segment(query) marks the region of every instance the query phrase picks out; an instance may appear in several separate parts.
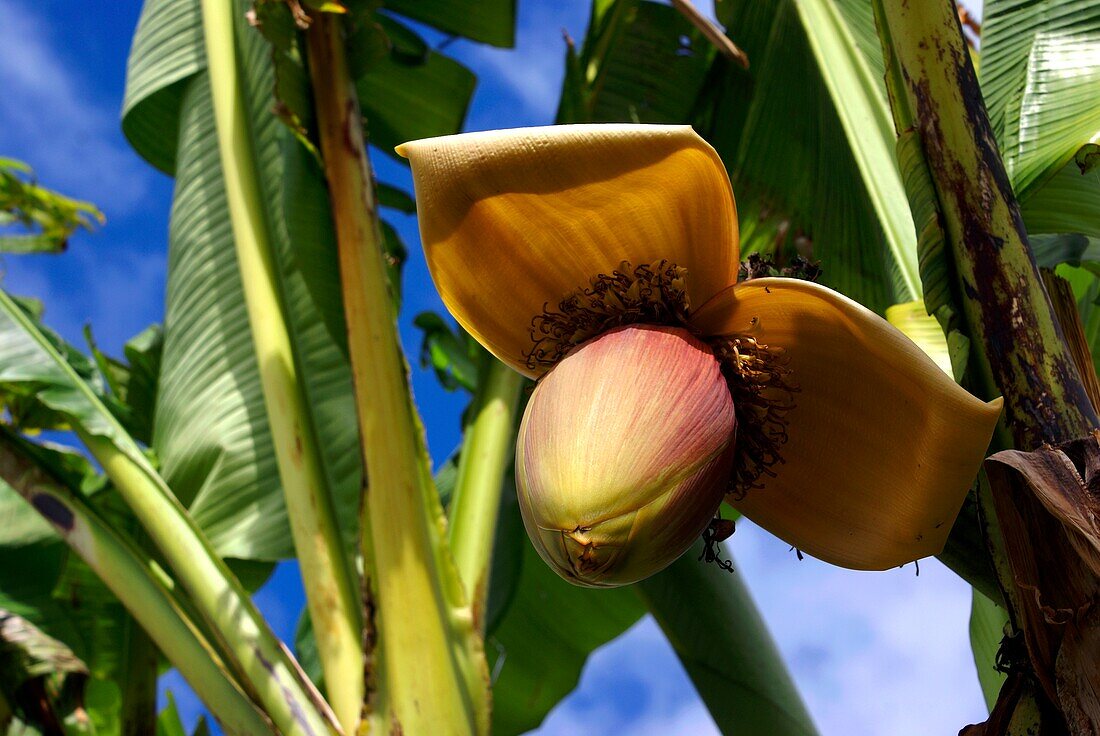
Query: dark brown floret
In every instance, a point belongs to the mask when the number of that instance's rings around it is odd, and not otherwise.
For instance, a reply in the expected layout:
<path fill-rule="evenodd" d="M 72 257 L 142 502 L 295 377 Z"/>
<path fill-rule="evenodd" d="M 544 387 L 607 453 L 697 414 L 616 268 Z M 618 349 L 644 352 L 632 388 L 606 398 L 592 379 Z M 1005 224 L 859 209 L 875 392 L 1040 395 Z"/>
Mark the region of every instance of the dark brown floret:
<path fill-rule="evenodd" d="M 644 264 L 634 267 L 625 261 L 611 274 L 599 274 L 593 277 L 589 287 L 580 289 L 562 299 L 555 310 L 546 305 L 542 314 L 533 318 L 530 333 L 534 346 L 525 356 L 528 369 L 553 366 L 573 348 L 588 340 L 613 328 L 633 324 L 681 325 L 686 322 L 689 306 L 684 284 L 686 270 L 663 260 L 653 264 Z"/>
<path fill-rule="evenodd" d="M 734 402 L 737 421 L 737 454 L 733 476 L 730 483 L 730 493 L 739 500 L 751 489 L 763 487 L 759 480 L 764 475 L 775 477 L 773 466 L 783 462 L 780 449 L 788 440 L 786 414 L 796 406 L 792 398 L 798 389 L 790 380 L 791 371 L 787 366 L 781 349 L 759 343 L 753 338 L 745 336 L 723 336 L 706 338 L 720 363 Z"/>

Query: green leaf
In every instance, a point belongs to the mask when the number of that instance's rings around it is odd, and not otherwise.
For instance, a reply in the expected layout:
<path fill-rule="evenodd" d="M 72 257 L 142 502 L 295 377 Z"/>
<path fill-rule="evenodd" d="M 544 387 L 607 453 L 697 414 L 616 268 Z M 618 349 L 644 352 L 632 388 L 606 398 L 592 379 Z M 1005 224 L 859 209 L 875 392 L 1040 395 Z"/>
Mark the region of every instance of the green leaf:
<path fill-rule="evenodd" d="M 223 556 L 274 561 L 294 554 L 262 396 L 222 182 L 208 82 L 205 73 L 194 73 L 204 66 L 202 38 L 189 30 L 197 16 L 171 8 L 163 12 L 179 21 L 177 32 L 198 46 L 189 52 L 176 44 L 158 46 L 141 40 L 141 26 L 134 46 L 150 54 L 131 62 L 145 74 L 138 81 L 161 76 L 173 86 L 175 123 L 158 122 L 162 129 L 179 130 L 175 193 L 169 236 L 169 267 L 163 353 L 153 441 L 165 478 Z M 350 382 L 341 345 L 332 337 L 343 333 L 338 289 L 323 286 L 339 283 L 327 201 L 315 164 L 271 113 L 273 81 L 270 45 L 241 18 L 241 72 L 256 149 L 266 218 L 270 224 L 284 303 L 300 364 L 296 366 L 313 413 L 327 478 L 334 494 L 348 545 L 355 543 L 361 469 Z M 160 115 L 155 109 L 136 104 L 125 113 L 136 129 L 144 126 L 142 115 Z M 197 60 L 190 77 L 175 76 L 182 58 Z M 325 303 L 315 298 L 318 294 L 336 295 Z"/>
<path fill-rule="evenodd" d="M 33 181 L 31 169 L 22 163 L 8 159 L 0 159 L 0 229 L 0 252 L 15 253 L 58 253 L 64 251 L 69 237 L 78 229 L 92 230 L 95 225 L 104 223 L 104 216 L 97 208 L 89 203 L 69 198 L 40 186 Z M 11 233 L 12 226 L 28 232 Z"/>
<path fill-rule="evenodd" d="M 177 709 L 174 696 L 170 689 L 165 692 L 166 705 L 158 715 L 156 726 L 156 736 L 187 736 L 187 734 Z"/>
<path fill-rule="evenodd" d="M 394 147 L 410 140 L 457 133 L 462 127 L 475 84 L 475 76 L 462 65 L 436 52 L 430 52 L 424 64 L 410 65 L 391 56 L 377 63 L 357 81 L 357 89 L 371 143 L 395 158 Z"/>
<path fill-rule="evenodd" d="M 1100 166 L 1100 144 L 1094 143 L 1088 143 L 1081 147 L 1074 156 L 1074 162 L 1080 170 L 1082 174 L 1086 174 Z"/>
<path fill-rule="evenodd" d="M 986 5 L 979 75 L 986 104 L 1029 234 L 1074 233 L 1100 238 L 1100 172 L 1090 165 L 1100 136 L 1100 110 L 1094 102 L 1100 94 L 1100 6 L 1085 0 L 1049 0 L 1037 4 L 994 0 Z"/>
<path fill-rule="evenodd" d="M 752 62 L 748 71 L 726 64 L 710 91 L 709 136 L 730 168 L 743 225 L 742 252 L 800 253 L 821 262 L 823 282 L 881 313 L 889 304 L 920 298 L 914 233 L 894 155 L 895 135 L 881 78 L 881 64 L 870 9 L 865 3 L 779 0 L 752 3 L 744 0 L 725 4 L 721 19 Z"/>
<path fill-rule="evenodd" d="M 664 631 L 716 723 L 723 733 L 771 734 L 776 736 L 817 735 L 816 730 L 765 624 L 739 575 L 699 561 L 704 546 L 699 542 L 666 570 L 636 585 L 636 590 Z"/>
<path fill-rule="evenodd" d="M 80 633 L 84 646 L 83 656 L 90 673 L 89 690 L 93 697 L 88 706 L 90 714 L 98 725 L 118 724 L 128 716 L 123 710 L 127 706 L 122 695 L 130 684 L 137 686 L 144 682 L 151 688 L 150 678 L 155 681 L 157 661 L 155 654 L 139 664 L 127 656 L 136 639 L 144 640 L 145 634 L 129 615 L 118 600 L 82 559 L 70 553 L 53 594 L 65 607 L 70 620 Z M 116 521 L 129 515 L 115 512 L 112 516 Z M 138 672 L 135 667 L 147 668 L 145 672 Z M 117 528 L 126 528 L 125 521 Z"/>
<path fill-rule="evenodd" d="M 435 372 L 437 379 L 446 390 L 453 391 L 462 388 L 472 393 L 476 388 L 479 377 L 479 368 L 483 350 L 459 325 L 453 327 L 439 315 L 433 312 L 423 312 L 414 319 L 414 325 L 422 331 L 423 335 L 421 344 L 420 361 L 422 367 L 431 367 Z"/>
<path fill-rule="evenodd" d="M 210 728 L 205 716 L 201 714 L 193 731 L 191 736 L 210 736 Z"/>
<path fill-rule="evenodd" d="M 991 712 L 996 702 L 1001 688 L 1006 679 L 1006 675 L 995 668 L 998 653 L 1008 622 L 1008 615 L 1005 610 L 975 590 L 972 594 L 972 605 L 969 626 L 971 645 L 977 675 L 987 707 Z"/>
<path fill-rule="evenodd" d="M 713 48 L 692 25 L 670 6 L 634 0 L 620 0 L 600 14 L 594 6 L 590 29 L 576 63 L 567 62 L 567 75 L 558 114 L 558 123 L 594 122 L 679 123 L 689 120 L 714 55 Z"/>
<path fill-rule="evenodd" d="M 193 0 L 167 4 L 150 0 L 133 45 L 123 125 L 136 149 L 156 166 L 170 158 L 177 180 L 169 236 L 169 267 L 163 351 L 152 442 L 165 478 L 223 556 L 273 561 L 294 554 L 262 396 L 225 201 L 205 67 L 199 14 Z M 328 480 L 348 546 L 355 545 L 362 470 L 347 361 L 336 249 L 323 176 L 311 154 L 293 142 L 293 134 L 270 115 L 274 85 L 271 45 L 240 19 L 242 82 L 259 165 L 259 177 L 290 329 Z M 473 75 L 456 63 L 433 52 L 425 64 L 409 66 L 387 57 L 359 81 L 360 92 L 368 91 L 364 111 L 372 132 L 387 131 L 390 147 L 409 138 L 458 132 L 473 85 Z M 393 284 L 397 284 L 404 249 L 392 228 L 384 227 Z M 163 144 L 164 131 L 179 131 L 178 140 Z M 158 131 L 159 140 L 143 137 L 142 131 Z"/>
<path fill-rule="evenodd" d="M 275 103 L 274 111 L 313 156 L 319 158 L 319 154 L 309 132 L 313 125 L 312 102 L 308 74 L 303 64 L 298 43 L 299 29 L 289 3 L 260 1 L 253 4 L 254 17 L 251 22 L 270 44 Z"/>
<path fill-rule="evenodd" d="M 1080 266 L 1084 263 L 1095 264 L 1100 263 L 1100 238 L 1091 238 L 1078 233 L 1035 235 L 1029 238 L 1036 264 L 1041 268 L 1053 269 L 1064 262 L 1072 266 Z"/>
<path fill-rule="evenodd" d="M 0 608 L 28 620 L 51 637 L 61 640 L 79 656 L 84 653 L 85 643 L 65 608 L 52 595 L 64 568 L 67 552 L 65 545 L 55 539 L 41 541 L 20 547 L 0 547 Z"/>
<path fill-rule="evenodd" d="M 122 109 L 122 130 L 135 150 L 153 166 L 168 174 L 174 174 L 181 118 L 180 111 L 188 80 L 206 67 L 200 4 L 192 0 L 146 0 L 133 39 L 128 63 L 126 84 Z"/>
<path fill-rule="evenodd" d="M 111 407 L 133 437 L 144 444 L 151 442 L 153 420 L 163 338 L 163 334 L 159 325 L 151 325 L 125 344 L 124 351 L 128 363 L 108 356 L 99 350 L 93 337 L 90 325 L 85 325 L 85 335 L 96 364 L 119 404 Z"/>
<path fill-rule="evenodd" d="M 324 683 L 322 667 L 308 608 L 304 608 L 301 613 L 296 627 L 294 641 L 295 655 L 303 670 L 314 684 L 324 693 Z"/>
<path fill-rule="evenodd" d="M 163 344 L 163 331 L 160 325 L 152 325 L 125 343 L 124 354 L 129 364 L 129 369 L 122 398 L 133 414 L 132 428 L 137 437 L 147 442 L 151 441 L 153 419 L 155 410 Z"/>
<path fill-rule="evenodd" d="M 7 548 L 19 548 L 39 542 L 56 538 L 56 534 L 50 525 L 8 485 L 0 479 L 0 550 Z M 2 589 L 3 574 L 0 574 L 0 589 Z"/>
<path fill-rule="evenodd" d="M 379 182 L 377 186 L 377 193 L 379 205 L 397 210 L 406 214 L 416 214 L 416 203 L 412 196 L 404 190 L 388 184 Z"/>
<path fill-rule="evenodd" d="M 65 248 L 63 243 L 52 237 L 44 234 L 21 234 L 19 235 L 0 235 L 0 252 L 12 254 L 47 253 L 54 254 L 64 252 Z"/>
<path fill-rule="evenodd" d="M 596 648 L 620 635 L 640 618 L 644 609 L 629 588 L 603 590 L 579 588 L 563 580 L 544 563 L 524 535 L 522 542 L 521 572 L 513 599 L 496 630 L 489 635 L 486 644 L 491 669 L 496 675 L 493 685 L 493 733 L 503 735 L 523 733 L 538 726 L 551 708 L 575 688 L 587 657 Z"/>
<path fill-rule="evenodd" d="M 466 0 L 384 0 L 384 7 L 435 27 L 443 32 L 462 36 L 496 46 L 513 47 L 516 10 L 516 0 L 483 0 L 471 3 Z"/>
<path fill-rule="evenodd" d="M 383 33 L 387 42 L 387 54 L 378 54 L 375 48 L 376 42 L 374 38 L 363 39 L 355 35 L 349 38 L 348 49 L 350 70 L 356 78 L 369 71 L 371 66 L 389 54 L 396 60 L 409 65 L 418 65 L 426 62 L 430 52 L 428 44 L 415 30 L 393 18 L 382 14 L 370 13 L 369 17 Z M 370 63 L 365 63 L 369 57 Z"/>
<path fill-rule="evenodd" d="M 1025 3 L 1014 0 L 991 0 L 985 4 L 980 79 L 987 108 L 1012 184 L 1020 199 L 1025 200 L 1074 158 L 1080 149 L 1100 137 L 1100 107 L 1095 103 L 1100 96 L 1100 6 L 1090 0 L 1053 0 Z"/>
<path fill-rule="evenodd" d="M 26 327 L 34 336 L 15 336 L 19 339 L 30 337 L 30 350 L 34 352 L 33 340 L 40 340 L 39 347 L 46 351 L 37 355 L 45 360 L 44 367 L 56 369 L 63 367 L 75 381 L 70 386 L 82 386 L 98 406 L 93 412 L 102 408 L 121 421 L 127 421 L 129 417 L 128 409 L 105 389 L 109 383 L 99 365 L 39 322 L 41 311 L 28 309 L 26 301 L 8 296 L 11 314 L 26 319 Z M 42 391 L 43 384 L 32 376 L 23 376 L 0 386 L 0 405 L 7 410 L 12 426 L 23 431 L 50 430 L 70 430 L 72 416 L 61 406 L 51 404 L 50 399 L 57 391 Z M 33 373 L 43 367 L 21 366 Z M 58 357 L 58 363 L 53 363 L 53 355 Z M 20 366 L 12 365 L 17 374 Z M 18 361 L 20 356 L 12 356 L 13 360 Z M 16 333 L 22 328 L 14 326 Z M 68 379 L 62 376 L 62 383 Z"/>
<path fill-rule="evenodd" d="M 53 734 L 60 725 L 65 734 L 84 734 L 93 732 L 84 709 L 84 692 L 88 671 L 83 662 L 63 643 L 47 635 L 26 619 L 0 608 L 0 696 L 12 705 L 24 723 Z"/>
<path fill-rule="evenodd" d="M 29 396 L 60 416 L 75 420 L 90 433 L 109 438 L 123 451 L 140 462 L 145 462 L 141 451 L 105 406 L 102 379 L 93 363 L 36 323 L 35 319 L 24 311 L 4 292 L 0 290 L 0 385 L 5 393 L 17 393 Z"/>
<path fill-rule="evenodd" d="M 140 693 L 139 683 L 146 682 L 151 699 L 155 671 L 138 672 L 134 667 L 155 668 L 156 656 L 135 659 L 127 654 L 147 639 L 113 594 L 80 558 L 65 551 L 65 545 L 41 517 L 34 524 L 24 520 L 24 531 L 37 530 L 44 532 L 37 537 L 22 536 L 24 546 L 9 545 L 2 556 L 6 572 L 0 572 L 0 608 L 17 611 L 79 652 L 89 678 L 84 706 L 96 727 L 107 727 L 107 732 L 117 731 L 122 719 L 138 716 L 135 708 L 124 714 L 123 692 Z M 119 531 L 135 527 L 131 515 L 119 496 L 110 489 L 102 493 L 103 484 L 84 456 L 64 448 L 32 444 L 8 434 L 4 441 L 16 443 L 25 453 L 76 492 L 95 493 L 88 502 Z M 6 483 L 0 479 L 0 509 L 9 502 L 21 503 L 26 512 L 40 515 Z M 41 562 L 57 554 L 58 566 L 43 570 Z M 19 578 L 21 570 L 39 579 Z"/>
<path fill-rule="evenodd" d="M 799 253 L 822 262 L 823 282 L 880 312 L 891 304 L 920 297 L 914 232 L 894 154 L 894 131 L 881 78 L 882 63 L 869 6 L 855 0 L 834 3 L 823 0 L 731 0 L 717 6 L 720 18 L 752 63 L 748 71 L 713 53 L 707 42 L 670 7 L 640 0 L 618 0 L 596 6 L 583 49 L 575 63 L 569 61 L 559 114 L 563 122 L 580 108 L 590 111 L 587 119 L 692 123 L 717 149 L 731 173 L 739 208 L 742 256 L 757 252 L 773 255 L 781 263 Z"/>
<path fill-rule="evenodd" d="M 1075 163 L 1069 162 L 1041 187 L 1021 203 L 1021 211 L 1029 234 L 1048 233 L 1078 233 L 1094 238 L 1100 237 L 1100 170 L 1092 170 L 1083 174 Z"/>

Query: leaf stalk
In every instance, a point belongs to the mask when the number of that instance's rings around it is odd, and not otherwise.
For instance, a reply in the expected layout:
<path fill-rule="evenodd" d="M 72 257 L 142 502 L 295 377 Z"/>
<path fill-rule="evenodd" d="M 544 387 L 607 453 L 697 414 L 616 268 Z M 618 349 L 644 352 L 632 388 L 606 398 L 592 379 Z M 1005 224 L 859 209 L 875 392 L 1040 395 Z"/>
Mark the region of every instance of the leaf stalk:
<path fill-rule="evenodd" d="M 305 36 L 322 152 L 336 232 L 352 374 L 368 483 L 361 529 L 374 619 L 366 623 L 378 636 L 379 650 L 372 652 L 377 680 L 369 707 L 388 729 L 414 733 L 437 733 L 444 723 L 452 734 L 488 732 L 488 671 L 480 638 L 474 633 L 464 591 L 445 544 L 445 520 L 431 475 L 420 424 L 409 394 L 407 365 L 401 354 L 384 262 L 375 194 L 356 91 L 348 67 L 341 19 L 320 11 Z"/>
<path fill-rule="evenodd" d="M 487 363 L 474 400 L 472 421 L 466 427 L 455 487 L 450 508 L 450 544 L 458 572 L 466 587 L 475 628 L 484 636 L 485 614 L 494 541 L 503 484 L 502 479 L 512 455 L 516 411 L 524 382 L 522 376 L 495 358 L 486 355 Z"/>
<path fill-rule="evenodd" d="M 329 698 L 346 733 L 353 733 L 359 722 L 365 686 L 358 579 L 341 540 L 330 491 L 325 479 L 313 421 L 303 390 L 277 279 L 269 232 L 256 173 L 257 164 L 240 84 L 235 35 L 234 4 L 223 0 L 206 0 L 201 6 L 219 149 L 237 256 L 269 424 L 295 546 Z"/>
<path fill-rule="evenodd" d="M 199 696 L 230 734 L 269 734 L 271 726 L 237 685 L 211 645 L 176 602 L 172 593 L 152 570 L 149 558 L 105 523 L 85 501 L 56 480 L 23 453 L 9 437 L 0 434 L 0 477 L 55 526 L 62 537 L 106 584 L 169 660 L 192 685 Z"/>

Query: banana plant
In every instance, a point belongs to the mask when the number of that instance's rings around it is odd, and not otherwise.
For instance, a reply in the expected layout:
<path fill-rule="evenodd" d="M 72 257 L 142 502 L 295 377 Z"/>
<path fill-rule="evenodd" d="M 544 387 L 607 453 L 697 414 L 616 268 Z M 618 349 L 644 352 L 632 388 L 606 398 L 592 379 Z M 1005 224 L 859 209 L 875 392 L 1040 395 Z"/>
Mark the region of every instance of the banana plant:
<path fill-rule="evenodd" d="M 462 732 L 515 731 L 534 725 L 575 683 L 587 652 L 629 627 L 644 610 L 630 593 L 594 599 L 550 576 L 525 551 L 514 506 L 501 496 L 522 381 L 512 370 L 482 355 L 467 434 L 448 501 L 451 524 L 445 529 L 439 491 L 430 479 L 392 323 L 399 290 L 395 233 L 377 218 L 377 203 L 407 207 L 411 199 L 390 187 L 374 191 L 364 137 L 354 137 L 364 117 L 382 150 L 402 140 L 457 131 L 473 82 L 468 72 L 431 49 L 395 17 L 367 7 L 148 3 L 135 35 L 122 126 L 138 153 L 176 178 L 165 327 L 134 340 L 122 362 L 93 349 L 93 360 L 55 338 L 21 302 L 5 301 L 5 402 L 12 419 L 10 489 L 48 522 L 43 533 L 77 552 L 100 577 L 126 580 L 146 569 L 170 596 L 163 615 L 152 621 L 131 596 L 118 596 L 172 664 L 187 676 L 223 727 L 232 732 L 350 732 L 363 723 L 422 732 L 443 721 Z M 311 613 L 299 644 L 324 700 L 250 604 L 241 575 L 292 553 L 300 559 Z M 528 646 L 548 595 L 579 615 L 600 613 L 607 623 L 569 644 L 574 654 L 553 670 Z M 485 15 L 397 2 L 391 9 L 488 43 L 510 43 L 512 8 L 504 2 Z M 103 489 L 130 524 L 116 529 L 131 572 L 106 567 L 74 531 L 94 522 L 99 493 L 83 506 L 89 482 Z M 40 430 L 71 431 L 108 473 L 65 474 L 61 455 L 19 435 Z M 174 630 L 192 630 L 218 676 L 197 674 L 193 659 L 166 645 Z M 490 717 L 484 636 L 492 642 L 498 706 Z M 490 556 L 503 529 L 511 529 L 512 554 L 490 570 Z M 364 474 L 361 457 L 382 474 L 371 480 L 362 520 L 357 520 Z M 441 695 L 429 710 L 416 695 L 427 679 Z M 117 676 L 119 683 L 153 681 L 155 668 Z M 531 704 L 532 676 L 544 694 Z M 788 687 L 785 707 L 802 708 Z M 359 400 L 360 423 L 345 409 Z M 364 348 L 389 344 L 389 353 Z"/>
<path fill-rule="evenodd" d="M 1093 414 L 1087 384 L 1095 377 L 1097 240 L 1096 10 L 1088 2 L 988 3 L 980 80 L 989 109 L 984 164 L 1001 185 L 992 203 L 994 221 L 1019 204 L 1010 267 L 1018 268 L 1051 358 L 1040 376 L 1072 421 L 1028 413 L 1033 388 L 1007 371 L 989 316 L 964 287 L 974 252 L 960 227 L 978 199 L 951 198 L 944 163 L 981 117 L 974 79 L 941 80 L 921 43 L 935 37 L 967 71 L 969 60 L 952 4 L 913 0 L 903 9 L 851 0 L 726 0 L 717 7 L 724 32 L 684 1 L 597 0 L 580 47 L 565 47 L 559 123 L 691 123 L 706 142 L 682 131 L 574 128 L 572 132 L 422 141 L 460 132 L 474 75 L 424 42 L 416 24 L 498 47 L 512 45 L 516 6 L 510 1 L 148 0 L 133 42 L 121 125 L 132 145 L 151 164 L 175 178 L 164 327 L 137 336 L 122 359 L 83 353 L 43 326 L 41 308 L 0 291 L 0 726 L 27 724 L 48 733 L 183 732 L 171 705 L 157 718 L 150 698 L 160 666 L 178 667 L 227 733 L 523 733 L 574 687 L 586 657 L 649 611 L 657 618 L 717 723 L 726 732 L 813 734 L 816 730 L 742 582 L 697 558 L 721 559 L 731 511 L 712 521 L 733 467 L 748 469 L 731 501 L 798 546 L 842 565 L 883 567 L 942 550 L 942 559 L 975 587 L 975 658 L 989 699 L 1001 687 L 986 733 L 1008 733 L 1031 711 L 1044 715 L 1043 728 L 1084 727 L 1082 689 L 1060 687 L 1049 666 L 1063 646 L 1068 661 L 1085 662 L 1081 637 L 1061 637 L 1036 622 L 1014 582 L 1024 563 L 1003 498 L 1019 498 L 1045 531 L 1088 533 L 998 469 L 1029 466 L 1014 455 L 969 490 L 999 407 L 973 400 L 941 368 L 989 401 L 1004 393 L 1011 411 L 996 442 L 1027 446 L 1030 438 L 1076 439 Z M 882 477 L 873 462 L 857 475 L 855 496 L 813 497 L 818 514 L 784 510 L 755 489 L 780 441 L 745 411 L 762 392 L 737 393 L 748 375 L 782 391 L 788 366 L 753 348 L 732 328 L 742 310 L 791 303 L 766 318 L 754 346 L 774 342 L 790 354 L 811 408 L 839 375 L 906 376 L 943 400 L 892 418 L 896 433 L 954 407 L 951 432 L 916 434 L 926 455 L 938 457 L 907 516 L 867 511 L 865 500 Z M 463 327 L 423 314 L 424 356 L 450 388 L 470 391 L 463 443 L 433 477 L 396 330 L 403 247 L 381 208 L 417 209 L 436 284 Z M 626 412 L 592 438 L 582 407 L 630 389 L 671 403 L 661 415 L 697 421 L 705 407 L 714 431 L 683 457 L 618 466 L 610 447 L 647 457 L 645 424 Z M 49 196 L 9 173 L 7 220 L 35 225 L 35 249 L 59 242 L 97 216 L 86 204 Z M 278 559 L 298 558 L 308 603 L 294 656 L 249 599 Z M 562 489 L 604 487 L 599 472 L 614 467 L 666 502 L 664 470 L 708 496 L 687 510 L 670 503 L 657 518 L 630 507 L 604 519 L 599 498 Z M 413 159 L 418 198 L 374 179 L 372 159 L 400 149 Z M 1072 282 L 1048 281 L 1061 298 L 1046 304 L 1029 243 L 1042 262 Z M 717 351 L 686 387 L 659 373 Z M 828 351 L 854 335 L 891 370 L 873 372 L 854 350 Z M 1008 657 L 997 631 L 1023 629 L 1026 656 Z M 662 253 L 627 242 L 620 253 L 606 243 L 667 232 Z M 615 272 L 619 259 L 684 261 L 667 267 Z M 818 342 L 798 337 L 802 319 L 838 327 Z M 844 530 L 878 518 L 890 531 L 862 540 Z M 646 216 L 614 214 L 634 196 Z M 992 675 L 993 660 L 1015 663 L 1007 679 Z M 568 300 L 591 283 L 599 303 Z M 687 411 L 705 373 L 711 393 Z M 938 92 L 922 98 L 913 80 L 928 79 Z M 51 219 L 27 218 L 28 209 L 52 207 Z M 960 192 L 980 191 L 980 182 L 954 182 Z M 775 276 L 815 276 L 822 286 Z"/>

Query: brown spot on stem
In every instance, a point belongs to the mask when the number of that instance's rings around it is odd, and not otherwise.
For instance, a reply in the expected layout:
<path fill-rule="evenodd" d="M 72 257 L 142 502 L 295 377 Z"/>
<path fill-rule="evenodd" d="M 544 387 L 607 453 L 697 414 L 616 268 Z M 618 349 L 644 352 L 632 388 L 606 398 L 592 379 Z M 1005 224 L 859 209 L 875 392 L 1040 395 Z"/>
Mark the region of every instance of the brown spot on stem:
<path fill-rule="evenodd" d="M 61 531 L 65 533 L 71 532 L 74 527 L 74 514 L 68 506 L 54 496 L 44 493 L 38 493 L 31 497 L 32 506 L 45 518 Z"/>
<path fill-rule="evenodd" d="M 964 298 L 972 303 L 969 311 L 979 318 L 992 374 L 1005 394 L 1008 420 L 1022 446 L 1067 440 L 1065 417 L 1060 416 L 1060 406 L 1076 408 L 1091 405 L 1078 374 L 1061 341 L 1046 341 L 1036 311 L 1028 306 L 1036 296 L 1028 291 L 1031 285 L 1042 281 L 1031 259 L 1029 273 L 1021 273 L 1006 265 L 1006 261 L 1025 262 L 1011 256 L 1027 243 L 1027 233 L 988 120 L 974 74 L 964 50 L 937 37 L 933 37 L 937 52 L 954 68 L 968 127 L 972 132 L 976 159 L 968 162 L 960 151 L 949 150 L 940 117 L 941 105 L 934 99 L 927 79 L 914 79 L 906 72 L 903 76 L 915 103 L 916 119 L 927 160 L 948 216 L 954 215 L 962 232 L 955 236 L 965 243 L 971 274 L 959 274 Z M 1061 401 L 1048 390 L 1053 377 L 1064 394 Z M 1009 229 L 997 216 L 1008 207 Z M 1080 427 L 1092 424 L 1083 417 L 1078 417 Z"/>

